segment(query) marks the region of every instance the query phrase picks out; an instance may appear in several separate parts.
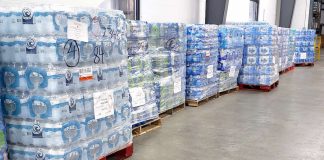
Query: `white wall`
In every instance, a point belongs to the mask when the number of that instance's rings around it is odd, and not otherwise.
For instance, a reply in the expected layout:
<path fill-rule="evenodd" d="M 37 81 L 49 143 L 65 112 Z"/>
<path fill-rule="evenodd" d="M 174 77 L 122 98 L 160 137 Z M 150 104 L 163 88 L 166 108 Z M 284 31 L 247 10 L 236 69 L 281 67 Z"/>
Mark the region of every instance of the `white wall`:
<path fill-rule="evenodd" d="M 226 22 L 245 22 L 249 21 L 249 12 L 250 0 L 229 0 L 228 5 L 227 13 L 226 18 Z"/>
<path fill-rule="evenodd" d="M 309 13 L 310 1 L 308 0 L 296 0 L 295 3 L 295 8 L 293 14 L 291 26 L 293 28 L 298 28 L 300 29 L 304 27 L 308 28 Z"/>
<path fill-rule="evenodd" d="M 277 8 L 276 10 L 277 4 L 277 0 L 260 0 L 259 3 L 259 12 L 258 17 L 260 22 L 261 21 L 268 22 L 270 24 L 275 25 L 276 21 L 276 16 Z"/>
<path fill-rule="evenodd" d="M 141 0 L 140 7 L 140 19 L 145 21 L 152 22 L 178 22 L 192 24 L 200 23 L 204 23 L 205 17 L 205 10 L 206 0 Z"/>

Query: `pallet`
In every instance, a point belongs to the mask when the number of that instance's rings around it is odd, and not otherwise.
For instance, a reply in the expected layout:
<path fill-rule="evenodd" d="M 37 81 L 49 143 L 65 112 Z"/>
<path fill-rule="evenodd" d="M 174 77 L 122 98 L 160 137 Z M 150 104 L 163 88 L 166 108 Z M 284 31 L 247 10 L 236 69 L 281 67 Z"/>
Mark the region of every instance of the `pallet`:
<path fill-rule="evenodd" d="M 239 91 L 239 87 L 237 86 L 233 88 L 225 91 L 219 92 L 219 96 L 221 96 L 234 92 Z"/>
<path fill-rule="evenodd" d="M 163 119 L 167 117 L 173 115 L 173 114 L 182 110 L 185 108 L 185 103 L 181 104 L 173 108 L 167 110 L 159 114 L 159 116 L 162 120 Z"/>
<path fill-rule="evenodd" d="M 114 152 L 111 154 L 110 155 L 99 158 L 99 160 L 124 160 L 132 156 L 133 152 L 133 143 L 128 144 L 125 148 L 124 148 L 115 152 Z"/>
<path fill-rule="evenodd" d="M 245 89 L 251 89 L 260 90 L 265 92 L 269 92 L 275 88 L 278 87 L 279 83 L 279 80 L 277 81 L 271 85 L 270 86 L 264 85 L 253 85 L 239 84 L 239 88 L 240 90 Z"/>
<path fill-rule="evenodd" d="M 157 119 L 150 120 L 145 123 L 140 125 L 133 128 L 132 131 L 133 137 L 136 137 L 152 131 L 156 129 L 161 127 L 161 119 L 159 118 L 155 118 Z"/>
<path fill-rule="evenodd" d="M 300 64 L 295 64 L 296 67 L 313 67 L 314 65 L 314 63 L 298 63 Z"/>
<path fill-rule="evenodd" d="M 186 100 L 186 105 L 192 107 L 197 107 L 201 106 L 201 105 L 206 103 L 211 100 L 215 99 L 219 97 L 219 93 L 217 93 L 213 95 L 205 98 L 201 100 Z"/>
<path fill-rule="evenodd" d="M 295 69 L 295 66 L 290 66 L 292 67 L 289 67 L 279 72 L 280 75 L 286 73 Z"/>

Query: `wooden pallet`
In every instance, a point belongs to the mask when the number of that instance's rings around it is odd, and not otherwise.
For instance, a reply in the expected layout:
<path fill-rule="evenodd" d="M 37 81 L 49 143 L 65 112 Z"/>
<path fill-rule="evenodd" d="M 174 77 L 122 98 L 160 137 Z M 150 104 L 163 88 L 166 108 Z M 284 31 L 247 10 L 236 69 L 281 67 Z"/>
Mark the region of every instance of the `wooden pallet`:
<path fill-rule="evenodd" d="M 155 118 L 157 119 L 150 120 L 145 123 L 140 125 L 133 128 L 132 131 L 133 137 L 136 137 L 152 131 L 156 129 L 161 127 L 161 119 L 159 118 Z"/>
<path fill-rule="evenodd" d="M 279 72 L 280 75 L 286 73 L 295 69 L 295 66 L 290 66 L 292 67 L 289 67 Z"/>
<path fill-rule="evenodd" d="M 99 158 L 99 160 L 124 160 L 132 156 L 133 152 L 133 143 L 128 144 L 125 148 L 124 148 L 115 152 L 114 152 L 111 154 L 110 155 Z"/>
<path fill-rule="evenodd" d="M 264 85 L 253 85 L 239 84 L 239 88 L 240 90 L 245 89 L 251 89 L 260 90 L 265 92 L 269 92 L 275 88 L 278 87 L 279 83 L 279 80 L 277 81 L 271 85 L 270 86 Z"/>
<path fill-rule="evenodd" d="M 185 107 L 185 103 L 182 104 L 177 106 L 173 108 L 167 110 L 159 114 L 159 116 L 162 120 L 163 119 L 174 114 L 175 113 L 184 109 Z"/>
<path fill-rule="evenodd" d="M 239 91 L 239 87 L 237 86 L 233 88 L 225 91 L 220 92 L 219 95 L 220 96 L 221 96 L 234 92 Z"/>
<path fill-rule="evenodd" d="M 215 99 L 219 97 L 219 93 L 217 93 L 213 95 L 205 98 L 201 100 L 186 100 L 186 105 L 192 107 L 196 107 L 200 106 L 205 103 L 206 103 L 211 100 Z"/>
<path fill-rule="evenodd" d="M 300 64 L 295 64 L 296 67 L 313 67 L 314 65 L 314 63 L 298 63 Z"/>

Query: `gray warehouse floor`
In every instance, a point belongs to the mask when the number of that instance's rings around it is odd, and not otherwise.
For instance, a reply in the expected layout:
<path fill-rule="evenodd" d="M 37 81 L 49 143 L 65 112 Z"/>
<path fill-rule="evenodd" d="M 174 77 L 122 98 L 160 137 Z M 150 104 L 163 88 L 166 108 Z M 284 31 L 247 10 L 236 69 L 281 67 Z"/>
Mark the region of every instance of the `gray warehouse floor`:
<path fill-rule="evenodd" d="M 279 87 L 268 93 L 249 90 L 240 91 L 223 96 L 197 108 L 188 107 L 163 121 L 162 127 L 150 133 L 148 133 L 134 139 L 134 155 L 129 159 L 136 160 L 189 160 L 193 159 L 216 160 L 324 160 L 324 61 L 315 63 L 315 67 L 298 68 L 281 76 Z"/>

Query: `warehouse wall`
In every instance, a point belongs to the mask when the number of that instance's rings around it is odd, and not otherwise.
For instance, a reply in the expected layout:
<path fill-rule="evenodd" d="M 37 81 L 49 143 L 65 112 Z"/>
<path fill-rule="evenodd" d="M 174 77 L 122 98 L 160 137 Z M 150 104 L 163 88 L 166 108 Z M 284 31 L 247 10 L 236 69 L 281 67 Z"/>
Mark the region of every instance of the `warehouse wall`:
<path fill-rule="evenodd" d="M 145 21 L 154 22 L 171 22 L 194 23 L 204 23 L 205 17 L 205 10 L 206 0 L 141 0 L 140 3 L 140 19 Z"/>
<path fill-rule="evenodd" d="M 228 3 L 228 5 L 226 17 L 226 22 L 245 22 L 249 21 L 249 10 L 250 0 L 229 0 Z"/>
<path fill-rule="evenodd" d="M 274 25 L 276 24 L 276 20 L 277 6 L 277 0 L 260 0 L 259 3 L 259 21 L 262 21 L 267 22 Z"/>
<path fill-rule="evenodd" d="M 299 28 L 308 27 L 309 21 L 309 14 L 310 0 L 296 0 L 295 2 L 295 6 L 292 19 L 291 27 L 294 28 Z"/>

